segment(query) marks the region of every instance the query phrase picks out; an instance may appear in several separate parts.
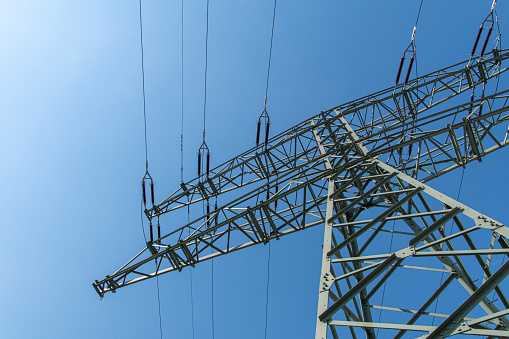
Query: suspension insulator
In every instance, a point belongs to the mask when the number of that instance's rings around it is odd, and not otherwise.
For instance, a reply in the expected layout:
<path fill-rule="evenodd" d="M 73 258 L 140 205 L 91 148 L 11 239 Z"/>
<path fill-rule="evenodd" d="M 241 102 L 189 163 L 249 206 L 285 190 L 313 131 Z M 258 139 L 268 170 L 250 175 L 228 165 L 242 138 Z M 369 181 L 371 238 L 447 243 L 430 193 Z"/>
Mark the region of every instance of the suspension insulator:
<path fill-rule="evenodd" d="M 152 242 L 154 241 L 153 234 L 153 226 L 151 221 L 150 220 L 149 225 L 150 241 Z"/>
<path fill-rule="evenodd" d="M 207 226 L 210 226 L 210 218 L 209 220 L 210 206 L 208 202 L 207 201 L 206 210 Z"/>
<path fill-rule="evenodd" d="M 399 79 L 401 74 L 402 68 L 404 64 L 404 60 L 405 60 L 404 56 L 402 56 L 401 59 L 398 70 L 396 80 L 396 86 L 399 82 Z"/>
<path fill-rule="evenodd" d="M 493 26 L 492 25 L 489 29 L 487 36 L 482 48 L 480 56 L 484 55 L 485 50 L 489 41 L 491 34 L 493 30 Z"/>
<path fill-rule="evenodd" d="M 412 152 L 412 148 L 413 144 L 410 144 L 408 147 L 408 157 L 410 158 Z"/>
<path fill-rule="evenodd" d="M 201 176 L 201 153 L 198 153 L 198 176 Z"/>
<path fill-rule="evenodd" d="M 275 194 L 277 194 L 278 190 L 278 186 L 276 183 L 275 190 Z M 277 208 L 277 204 L 278 200 L 275 200 L 275 208 Z"/>
<path fill-rule="evenodd" d="M 207 152 L 206 157 L 206 171 L 207 177 L 209 176 L 210 168 L 210 153 Z"/>
<path fill-rule="evenodd" d="M 474 54 L 478 43 L 482 32 L 483 27 L 482 25 L 479 29 L 474 45 L 471 53 L 471 56 L 475 55 Z"/>
<path fill-rule="evenodd" d="M 158 220 L 157 231 L 158 235 L 158 239 L 162 238 L 161 237 L 161 227 L 159 222 Z"/>
<path fill-rule="evenodd" d="M 257 124 L 256 140 L 256 146 L 260 145 L 259 144 L 260 135 L 261 121 L 258 121 Z"/>
<path fill-rule="evenodd" d="M 152 180 L 150 183 L 151 189 L 151 201 L 152 205 L 155 205 L 154 189 L 154 184 Z"/>
<path fill-rule="evenodd" d="M 475 88 L 473 88 L 472 93 L 470 98 L 469 113 L 469 115 L 472 111 L 473 107 L 473 103 L 475 96 Z"/>
<path fill-rule="evenodd" d="M 217 201 L 215 202 L 215 206 L 214 208 L 216 212 L 215 217 L 214 216 L 215 225 L 219 224 L 218 223 L 218 216 L 219 214 L 217 210 L 218 208 Z"/>
<path fill-rule="evenodd" d="M 266 196 L 266 201 L 268 201 L 270 196 L 270 192 L 268 188 L 267 187 Z"/>
<path fill-rule="evenodd" d="M 268 122 L 266 123 L 265 138 L 265 146 L 267 146 L 269 137 L 269 132 L 270 122 Z"/>
<path fill-rule="evenodd" d="M 143 180 L 142 183 L 142 196 L 144 205 L 146 206 L 146 195 L 145 180 Z"/>
<path fill-rule="evenodd" d="M 410 61 L 404 83 L 406 85 L 408 82 L 411 72 L 414 60 L 414 59 L 413 55 L 410 60 Z"/>

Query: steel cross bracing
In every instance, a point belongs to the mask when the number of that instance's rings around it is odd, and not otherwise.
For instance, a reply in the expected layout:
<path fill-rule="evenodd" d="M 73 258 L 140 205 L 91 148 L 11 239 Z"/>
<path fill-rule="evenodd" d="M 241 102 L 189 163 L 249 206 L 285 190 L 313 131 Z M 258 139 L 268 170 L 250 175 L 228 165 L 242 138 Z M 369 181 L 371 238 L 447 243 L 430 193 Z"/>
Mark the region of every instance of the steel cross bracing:
<path fill-rule="evenodd" d="M 220 198 L 220 206 L 182 226 L 162 223 L 165 235 L 152 242 L 116 272 L 93 284 L 101 298 L 107 292 L 162 274 L 179 270 L 206 260 L 317 225 L 325 225 L 324 242 L 317 323 L 317 338 L 338 337 L 343 333 L 348 337 L 443 337 L 458 333 L 493 336 L 509 336 L 505 309 L 509 308 L 500 283 L 509 272 L 508 264 L 500 265 L 509 251 L 507 227 L 430 188 L 426 182 L 507 145 L 508 89 L 499 89 L 497 84 L 505 71 L 504 60 L 509 59 L 509 51 L 494 50 L 473 64 L 461 63 L 323 112 L 270 139 L 268 145 L 260 145 L 210 171 L 210 177 L 186 183 L 162 202 L 145 212 L 149 219 L 158 218 L 169 212 L 177 219 L 189 208 L 202 211 L 202 202 Z M 446 294 L 455 296 L 449 298 L 444 310 L 432 310 L 431 305 Z M 480 98 L 470 98 L 474 87 L 482 87 L 488 94 Z M 379 320 L 380 310 L 390 315 L 390 324 Z M 493 290 L 498 301 L 491 302 L 487 296 Z"/>

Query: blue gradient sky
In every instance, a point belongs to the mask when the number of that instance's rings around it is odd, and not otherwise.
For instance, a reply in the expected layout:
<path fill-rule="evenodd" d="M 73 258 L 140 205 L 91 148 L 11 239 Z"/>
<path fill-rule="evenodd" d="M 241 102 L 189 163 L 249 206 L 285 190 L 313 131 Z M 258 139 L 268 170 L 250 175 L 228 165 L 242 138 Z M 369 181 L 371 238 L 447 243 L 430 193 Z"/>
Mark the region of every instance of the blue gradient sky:
<path fill-rule="evenodd" d="M 144 173 L 143 109 L 138 1 L 3 0 L 0 4 L 0 145 L 2 189 L 1 205 L 0 252 L 2 275 L 0 282 L 0 338 L 159 338 L 159 325 L 155 279 L 134 285 L 99 300 L 90 283 L 115 271 L 144 246 L 140 223 L 141 179 Z M 268 104 L 274 134 L 326 109 L 393 85 L 401 53 L 409 43 L 420 1 L 280 1 L 277 9 Z M 215 166 L 254 145 L 256 121 L 263 108 L 273 6 L 273 1 L 210 0 L 207 106 L 207 140 Z M 156 200 L 160 200 L 177 188 L 180 181 L 181 65 L 181 1 L 144 0 L 143 5 L 146 99 L 150 171 L 156 182 Z M 272 244 L 268 337 L 306 338 L 314 335 L 322 235 L 319 227 L 290 236 Z M 215 338 L 262 338 L 264 331 L 267 246 L 256 246 L 215 260 Z M 479 25 L 489 11 L 492 0 L 424 0 L 416 38 L 419 75 L 468 59 Z M 201 143 L 205 46 L 205 0 L 185 1 L 184 66 L 185 180 L 196 175 L 196 153 Z M 467 167 L 460 200 L 470 206 L 507 224 L 509 216 L 506 206 L 508 151 L 504 149 L 487 157 L 480 165 Z M 164 338 L 192 338 L 189 269 L 179 273 L 160 277 L 162 321 Z M 211 338 L 210 285 L 210 262 L 193 268 L 195 338 Z M 456 197 L 461 172 L 457 171 L 430 185 Z M 501 27 L 508 9 L 507 2 L 500 1 L 497 7 Z"/>

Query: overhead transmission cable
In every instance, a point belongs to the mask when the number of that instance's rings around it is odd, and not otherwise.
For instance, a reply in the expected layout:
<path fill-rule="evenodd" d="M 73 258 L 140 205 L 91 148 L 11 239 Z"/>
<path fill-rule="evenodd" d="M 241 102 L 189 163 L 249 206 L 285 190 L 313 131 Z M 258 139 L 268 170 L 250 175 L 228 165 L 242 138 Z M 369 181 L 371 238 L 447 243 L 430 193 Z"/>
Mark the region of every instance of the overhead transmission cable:
<path fill-rule="evenodd" d="M 140 34 L 141 61 L 142 79 L 143 108 L 144 126 L 145 161 L 145 167 L 146 171 L 142 181 L 142 189 L 143 207 L 146 211 L 147 199 L 147 184 L 150 189 L 150 194 L 152 206 L 153 208 L 155 204 L 154 193 L 154 182 L 148 170 L 148 154 L 147 131 L 146 106 L 145 80 L 144 63 L 143 33 L 142 14 L 142 2 L 139 0 L 139 12 Z M 158 276 L 156 280 L 158 307 L 160 337 L 163 338 L 162 324 L 161 307 L 159 283 Z M 149 223 L 150 242 L 147 241 L 143 224 L 143 214 L 142 217 L 142 227 L 145 241 L 150 247 L 154 241 L 153 227 L 151 219 Z M 159 221 L 157 227 L 159 240 L 161 237 L 161 233 Z M 156 269 L 157 271 L 157 259 L 155 262 Z"/>
<path fill-rule="evenodd" d="M 207 96 L 207 82 L 208 60 L 208 46 L 209 24 L 209 0 L 207 0 L 206 7 L 206 28 L 205 51 L 204 89 L 203 119 L 203 138 L 202 143 L 198 151 L 197 172 L 199 181 L 209 179 L 210 171 L 210 152 L 206 142 L 206 118 Z M 212 261 L 212 273 L 211 277 L 212 281 L 211 285 L 212 289 L 211 293 L 212 295 L 211 299 L 212 305 L 211 304 L 212 312 L 211 316 L 212 324 L 212 337 L 214 338 L 215 335 L 214 330 L 214 297 L 213 274 L 213 258 Z M 208 197 L 204 203 L 204 215 L 208 229 L 210 226 L 210 203 Z M 216 199 L 216 210 L 217 208 L 217 197 Z"/>
<path fill-rule="evenodd" d="M 463 168 L 458 190 L 457 196 L 456 200 L 459 201 L 460 196 L 464 177 L 465 172 L 465 168 Z M 440 297 L 441 296 L 437 297 L 434 303 L 435 304 L 433 313 L 436 314 L 438 304 Z M 443 286 L 442 285 L 444 281 L 443 279 L 444 277 L 444 272 L 441 272 L 441 277 L 439 286 Z M 442 311 L 445 299 L 445 291 L 442 297 L 441 309 L 439 310 Z M 454 220 L 453 222 L 452 220 L 450 229 L 449 234 L 452 234 L 453 232 Z M 435 317 L 436 316 L 433 316 L 432 321 L 432 326 L 434 325 Z M 445 226 L 444 224 L 444 228 L 445 230 Z"/>
<path fill-rule="evenodd" d="M 265 126 L 265 137 L 264 146 L 267 147 L 268 143 L 269 136 L 270 118 L 267 111 L 267 102 L 268 92 L 270 73 L 271 59 L 273 42 L 274 30 L 275 18 L 276 12 L 277 0 L 275 0 L 274 3 L 272 23 L 271 36 L 269 54 L 268 69 L 267 73 L 266 88 L 264 104 L 264 108 L 258 119 L 257 123 L 256 142 L 256 146 L 258 146 L 260 142 L 261 127 L 263 123 Z"/>
<path fill-rule="evenodd" d="M 148 156 L 147 137 L 147 133 L 146 110 L 146 104 L 145 83 L 144 60 L 143 38 L 142 19 L 142 13 L 141 0 L 139 0 L 139 11 L 140 33 L 141 56 L 142 83 L 143 105 L 144 128 L 145 153 L 146 165 L 146 170 L 148 173 Z"/>
<path fill-rule="evenodd" d="M 184 0 L 181 0 L 181 184 L 185 183 L 184 182 Z M 189 266 L 190 282 L 190 289 L 191 311 L 192 339 L 196 338 L 195 337 L 194 320 L 194 310 L 193 289 L 193 285 L 192 268 L 193 267 Z M 187 208 L 187 212 L 188 224 L 190 223 L 190 208 L 188 204 Z M 188 236 L 190 236 L 190 229 L 188 229 Z M 188 198 L 188 202 L 189 204 L 189 196 Z"/>
<path fill-rule="evenodd" d="M 501 44 L 501 36 L 502 32 L 500 29 L 496 12 L 496 4 L 497 0 L 493 0 L 489 14 L 485 18 L 482 22 L 478 32 L 472 49 L 470 54 L 470 58 L 467 67 L 468 68 L 476 58 L 476 51 L 483 32 L 483 30 L 488 30 L 477 60 L 481 60 L 485 52 L 490 39 L 490 37 L 496 25 L 499 34 L 495 40 L 495 45 L 492 49 L 496 50 L 499 44 Z M 462 187 L 465 170 L 465 166 L 463 168 L 457 196 L 457 200 L 459 201 L 460 194 Z M 472 108 L 475 97 L 475 86 L 472 86 L 471 102 L 469 111 L 469 115 L 472 114 Z M 481 98 L 485 96 L 485 85 L 483 82 Z M 435 300 L 434 312 L 435 314 L 437 309 L 439 298 Z M 442 310 L 445 300 L 445 292 L 442 298 L 441 309 Z M 478 115 L 482 115 L 482 106 L 481 104 Z M 442 284 L 444 273 L 442 271 L 440 285 Z M 452 234 L 454 222 L 453 222 L 449 233 Z M 434 324 L 435 316 L 433 316 L 432 325 Z M 497 82 L 495 86 L 498 86 L 498 80 Z M 468 193 L 470 193 L 470 187 Z M 468 194 L 467 196 L 467 200 L 468 202 Z M 473 180 L 473 173 L 472 178 Z"/>
<path fill-rule="evenodd" d="M 143 32 L 142 15 L 142 5 L 141 0 L 139 0 L 139 12 L 140 34 L 141 59 L 142 81 L 143 106 L 144 128 L 145 157 L 146 171 L 142 180 L 142 192 L 143 204 L 146 211 L 147 199 L 147 190 L 150 189 L 150 200 L 152 204 L 152 208 L 155 204 L 154 191 L 154 183 L 148 169 L 148 154 L 147 131 L 146 106 L 145 79 L 144 64 Z M 151 244 L 154 240 L 153 229 L 151 220 L 149 222 L 150 240 Z"/>
<path fill-rule="evenodd" d="M 403 84 L 403 88 L 405 88 L 407 84 L 412 71 L 413 64 L 416 63 L 416 74 L 417 72 L 417 59 L 415 37 L 423 3 L 423 0 L 421 0 L 418 11 L 414 27 L 412 32 L 411 41 L 407 47 L 404 51 L 400 61 L 400 63 L 397 74 L 394 89 L 394 94 L 397 86 L 398 86 L 401 74 L 405 61 L 410 56 L 410 58 L 405 79 Z M 392 247 L 395 228 L 395 222 L 394 220 L 392 227 L 391 237 L 389 247 L 389 253 L 393 252 L 392 251 Z M 381 301 L 381 306 L 383 306 L 385 294 L 386 284 L 384 280 Z M 411 131 L 410 132 L 410 137 L 411 139 L 414 129 L 414 125 L 415 115 L 413 118 Z M 408 158 L 410 158 L 412 151 L 412 143 L 408 147 Z M 380 322 L 383 310 L 384 309 L 380 309 L 378 320 Z M 400 147 L 399 151 L 401 156 L 402 151 Z M 379 329 L 377 329 L 377 337 L 378 335 Z M 406 130 L 404 133 L 406 134 Z"/>
<path fill-rule="evenodd" d="M 419 20 L 423 3 L 423 0 L 421 0 L 420 3 L 415 23 L 413 29 L 410 43 L 404 51 L 401 57 L 396 77 L 394 89 L 393 93 L 395 93 L 397 88 L 400 83 L 400 79 L 402 74 L 405 62 L 408 58 L 409 61 L 403 83 L 403 90 L 407 85 L 415 62 L 416 66 L 416 75 L 417 73 L 417 59 L 415 38 Z M 413 139 L 414 127 L 416 117 L 412 113 L 412 120 L 410 129 L 409 138 Z M 403 142 L 406 136 L 408 136 L 407 129 L 408 128 L 404 127 L 402 132 L 402 136 L 400 141 Z M 412 153 L 412 143 L 408 147 L 408 158 L 410 158 Z M 399 147 L 398 152 L 400 161 L 403 161 L 402 157 L 402 153 L 403 149 Z M 419 104 L 417 102 L 416 106 Z"/>
<path fill-rule="evenodd" d="M 258 119 L 257 123 L 256 142 L 257 147 L 260 143 L 260 139 L 261 127 L 263 123 L 265 127 L 265 138 L 263 144 L 266 150 L 268 145 L 270 122 L 270 118 L 267 111 L 267 103 L 269 83 L 270 75 L 271 61 L 273 42 L 274 31 L 276 10 L 277 4 L 277 0 L 274 0 L 271 34 L 267 75 L 265 95 L 264 104 L 264 108 Z M 270 270 L 270 241 L 268 244 L 267 276 L 266 291 L 265 323 L 264 333 L 265 339 L 267 338 L 268 318 L 269 292 Z M 269 200 L 270 193 L 269 189 L 269 185 L 267 185 L 267 200 Z M 275 192 L 276 194 L 278 190 L 276 182 Z M 275 203 L 275 208 L 277 208 L 277 199 Z M 267 176 L 267 180 L 269 183 L 269 179 Z"/>
<path fill-rule="evenodd" d="M 208 57 L 208 42 L 209 20 L 209 0 L 207 0 L 206 19 L 206 24 L 205 59 L 204 86 L 204 94 L 203 117 L 203 140 L 198 152 L 198 177 L 200 180 L 203 173 L 208 178 L 210 170 L 210 154 L 209 149 L 206 143 L 206 114 L 207 92 L 207 79 Z M 205 171 L 202 173 L 202 169 Z"/>
<path fill-rule="evenodd" d="M 395 228 L 395 224 L 396 220 L 393 221 L 393 222 L 391 235 L 389 247 L 389 252 L 387 253 L 392 253 L 393 238 L 394 236 Z M 383 306 L 385 293 L 386 287 L 386 280 L 383 285 L 383 289 L 381 301 L 381 306 Z M 378 323 L 380 323 L 381 322 L 382 310 L 381 308 L 380 310 L 378 319 Z M 377 328 L 376 334 L 378 338 L 378 335 L 380 328 Z"/>
<path fill-rule="evenodd" d="M 184 142 L 184 1 L 182 0 L 181 3 L 181 183 L 185 182 L 184 181 Z"/>
<path fill-rule="evenodd" d="M 265 339 L 267 338 L 268 319 L 268 315 L 269 295 L 269 291 L 270 271 L 270 261 L 271 253 L 270 242 L 268 242 L 268 250 L 267 269 L 267 275 L 266 294 L 266 299 L 265 318 Z"/>

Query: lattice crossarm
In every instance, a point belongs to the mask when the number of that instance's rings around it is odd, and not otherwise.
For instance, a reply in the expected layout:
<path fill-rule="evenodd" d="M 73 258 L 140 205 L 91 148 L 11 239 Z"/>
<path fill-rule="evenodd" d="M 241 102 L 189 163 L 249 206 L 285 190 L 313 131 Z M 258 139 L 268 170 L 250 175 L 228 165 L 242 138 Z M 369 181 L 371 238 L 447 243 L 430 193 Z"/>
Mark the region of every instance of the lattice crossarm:
<path fill-rule="evenodd" d="M 153 208 L 146 211 L 147 216 L 151 218 L 188 205 L 210 199 L 223 193 L 230 193 L 249 185 L 257 185 L 266 180 L 290 171 L 298 171 L 300 166 L 305 166 L 323 156 L 309 145 L 314 141 L 309 122 L 314 120 L 315 126 L 325 138 L 336 146 L 341 144 L 344 131 L 337 122 L 336 112 L 341 112 L 347 119 L 361 139 L 378 134 L 383 142 L 390 142 L 392 133 L 396 132 L 395 128 L 406 128 L 408 136 L 411 140 L 418 131 L 410 132 L 414 118 L 424 122 L 430 113 L 440 107 L 444 107 L 453 98 L 463 94 L 467 98 L 472 87 L 493 82 L 505 72 L 508 68 L 501 68 L 501 63 L 509 57 L 509 52 L 505 50 L 495 53 L 489 53 L 475 65 L 467 66 L 467 61 L 432 73 L 413 80 L 405 87 L 397 87 L 395 93 L 393 87 L 328 110 L 283 132 L 269 140 L 268 148 L 261 145 L 242 154 L 211 170 L 210 178 L 197 178 L 181 185 L 180 189 Z M 388 151 L 386 146 L 381 152 Z M 400 144 L 408 140 L 399 140 Z M 464 106 L 469 106 L 466 99 Z"/>
<path fill-rule="evenodd" d="M 144 280 L 188 266 L 256 244 L 263 243 L 314 226 L 322 224 L 325 218 L 325 211 L 327 186 L 326 180 L 333 177 L 338 187 L 351 185 L 348 179 L 351 172 L 374 165 L 370 163 L 359 163 L 352 165 L 352 160 L 359 157 L 359 153 L 349 146 L 343 149 L 343 153 L 333 153 L 340 158 L 334 158 L 329 154 L 323 159 L 312 163 L 306 168 L 294 173 L 287 173 L 278 177 L 280 189 L 275 193 L 276 180 L 270 181 L 261 188 L 257 188 L 195 220 L 184 226 L 171 231 L 148 245 L 148 249 L 110 276 L 95 284 L 97 290 L 101 294 Z M 320 147 L 316 146 L 317 152 L 327 152 L 321 144 L 325 138 L 316 127 L 312 127 L 313 143 L 320 143 Z M 266 201 L 262 201 L 268 189 L 272 192 Z M 154 262 L 157 268 L 154 273 Z"/>

